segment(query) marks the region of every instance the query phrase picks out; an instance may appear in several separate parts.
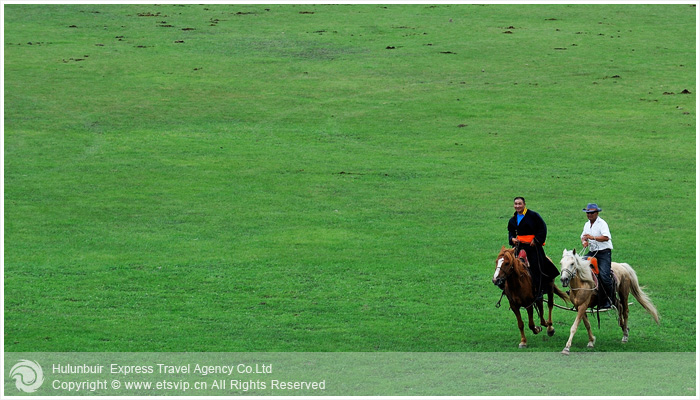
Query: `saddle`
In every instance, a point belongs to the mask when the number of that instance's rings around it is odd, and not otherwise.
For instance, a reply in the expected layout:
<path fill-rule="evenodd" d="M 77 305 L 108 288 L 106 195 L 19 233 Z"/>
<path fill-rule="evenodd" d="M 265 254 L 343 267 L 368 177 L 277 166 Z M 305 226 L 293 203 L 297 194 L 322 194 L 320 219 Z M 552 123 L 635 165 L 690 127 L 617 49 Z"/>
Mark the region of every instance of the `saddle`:
<path fill-rule="evenodd" d="M 530 267 L 527 257 L 526 251 L 521 249 L 518 255 L 518 258 L 520 258 L 524 265 L 529 269 Z"/>
<path fill-rule="evenodd" d="M 589 265 L 593 274 L 593 279 L 596 288 L 599 284 L 599 271 L 597 259 L 594 257 L 588 257 L 586 261 L 589 261 Z M 617 290 L 615 288 L 619 283 L 617 278 L 612 268 L 610 272 L 613 280 L 613 290 Z"/>
<path fill-rule="evenodd" d="M 594 257 L 588 257 L 587 260 L 591 264 L 589 264 L 592 271 L 596 276 L 599 275 L 599 271 L 597 259 Z"/>
<path fill-rule="evenodd" d="M 593 257 L 588 257 L 587 260 L 590 264 L 589 265 L 594 275 L 594 278 L 596 281 L 600 273 L 599 271 L 597 258 Z M 615 283 L 619 283 L 618 282 L 617 278 L 613 270 L 611 268 L 611 275 Z"/>

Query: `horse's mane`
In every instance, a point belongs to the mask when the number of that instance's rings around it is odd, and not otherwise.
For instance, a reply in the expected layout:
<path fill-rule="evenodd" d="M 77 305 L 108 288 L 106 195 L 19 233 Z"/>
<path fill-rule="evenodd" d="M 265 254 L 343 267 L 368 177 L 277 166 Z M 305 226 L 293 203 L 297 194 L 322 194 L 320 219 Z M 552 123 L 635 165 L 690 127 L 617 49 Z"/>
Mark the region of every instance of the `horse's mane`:
<path fill-rule="evenodd" d="M 568 257 L 574 259 L 575 271 L 581 280 L 594 284 L 594 282 L 590 266 L 590 262 L 578 254 L 575 254 L 573 250 L 572 251 L 564 250 L 563 257 L 562 261 Z"/>
<path fill-rule="evenodd" d="M 507 249 L 503 247 L 498 256 L 498 258 L 503 258 L 509 263 L 513 266 L 518 273 L 528 273 L 528 272 L 524 264 L 520 260 L 519 258 L 515 256 L 515 249 L 513 248 Z"/>

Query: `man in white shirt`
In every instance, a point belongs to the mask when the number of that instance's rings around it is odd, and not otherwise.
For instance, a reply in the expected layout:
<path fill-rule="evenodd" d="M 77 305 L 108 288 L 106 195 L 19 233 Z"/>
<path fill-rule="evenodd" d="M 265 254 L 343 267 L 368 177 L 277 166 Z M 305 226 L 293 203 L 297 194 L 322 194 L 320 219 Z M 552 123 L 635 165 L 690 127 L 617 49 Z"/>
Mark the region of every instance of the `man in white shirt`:
<path fill-rule="evenodd" d="M 597 258 L 600 281 L 598 293 L 599 304 L 600 308 L 610 308 L 615 302 L 614 283 L 611 272 L 611 251 L 613 248 L 610 231 L 608 225 L 599 215 L 600 209 L 596 203 L 589 203 L 583 211 L 587 214 L 588 221 L 584 226 L 581 236 L 581 241 L 584 248 L 588 247 L 589 251 L 587 256 Z"/>

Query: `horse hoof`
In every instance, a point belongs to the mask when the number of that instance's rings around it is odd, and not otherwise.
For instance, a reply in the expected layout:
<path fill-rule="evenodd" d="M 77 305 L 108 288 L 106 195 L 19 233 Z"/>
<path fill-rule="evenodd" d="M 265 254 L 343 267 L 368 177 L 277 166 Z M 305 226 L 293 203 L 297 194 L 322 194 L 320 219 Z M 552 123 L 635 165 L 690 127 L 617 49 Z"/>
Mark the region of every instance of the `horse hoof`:
<path fill-rule="evenodd" d="M 565 348 L 561 353 L 564 355 L 569 355 L 570 353 L 569 349 L 567 348 Z"/>
<path fill-rule="evenodd" d="M 626 336 L 625 335 L 622 339 L 622 343 L 627 343 L 628 341 L 628 337 Z"/>
<path fill-rule="evenodd" d="M 554 335 L 555 334 L 555 330 L 553 329 L 549 330 L 548 328 L 547 333 L 549 337 L 550 335 L 550 337 Z"/>
<path fill-rule="evenodd" d="M 527 344 L 525 343 L 520 343 L 519 346 L 520 349 L 527 348 Z"/>
<path fill-rule="evenodd" d="M 596 338 L 594 337 L 592 341 L 589 341 L 587 347 L 590 348 L 594 348 L 594 343 L 595 345 Z"/>
<path fill-rule="evenodd" d="M 540 326 L 535 326 L 533 330 L 533 332 L 536 336 L 538 334 L 542 331 L 542 327 Z"/>

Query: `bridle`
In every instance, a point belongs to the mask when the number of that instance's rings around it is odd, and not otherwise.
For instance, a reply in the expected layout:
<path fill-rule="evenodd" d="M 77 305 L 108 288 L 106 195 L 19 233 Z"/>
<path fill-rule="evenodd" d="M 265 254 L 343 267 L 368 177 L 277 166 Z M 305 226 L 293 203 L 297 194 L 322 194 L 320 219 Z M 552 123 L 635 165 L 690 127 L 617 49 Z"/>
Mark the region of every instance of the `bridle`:
<path fill-rule="evenodd" d="M 494 275 L 494 284 L 500 279 L 504 284 L 515 271 L 514 261 L 506 261 L 507 256 L 503 256 L 498 259 L 496 269 Z M 506 263 L 510 268 L 507 270 L 503 267 Z M 503 270 L 503 275 L 501 278 L 500 273 Z"/>
<path fill-rule="evenodd" d="M 573 268 L 574 263 L 576 262 L 574 257 L 570 257 L 574 260 L 571 264 L 566 267 L 562 267 L 561 274 L 561 279 L 565 279 L 564 273 L 565 274 L 569 275 L 568 279 L 570 280 L 577 276 L 576 268 Z M 574 271 L 573 272 L 569 269 L 574 269 Z"/>
<path fill-rule="evenodd" d="M 504 274 L 501 278 L 500 273 L 505 262 L 506 264 L 506 258 L 507 257 L 503 256 L 497 259 L 497 266 L 493 277 L 492 282 L 502 290 L 502 293 L 500 298 L 496 305 L 496 309 L 500 307 L 502 298 L 505 294 L 505 283 L 508 279 L 515 269 L 512 263 L 508 262 L 510 265 L 510 269 L 507 271 L 504 270 Z"/>
<path fill-rule="evenodd" d="M 579 262 L 576 256 L 573 255 L 569 257 L 574 261 L 566 267 L 562 267 L 561 274 L 561 280 L 568 279 L 568 283 L 577 276 L 579 267 Z M 595 287 L 591 288 L 586 288 L 582 287 L 576 288 L 569 288 L 573 291 L 581 290 L 585 290 L 592 291 L 597 290 L 598 286 L 598 282 L 599 281 L 595 280 Z M 568 277 L 569 278 L 565 277 L 565 272 Z M 575 269 L 572 273 L 571 269 Z M 576 265 L 574 268 L 574 263 Z"/>

